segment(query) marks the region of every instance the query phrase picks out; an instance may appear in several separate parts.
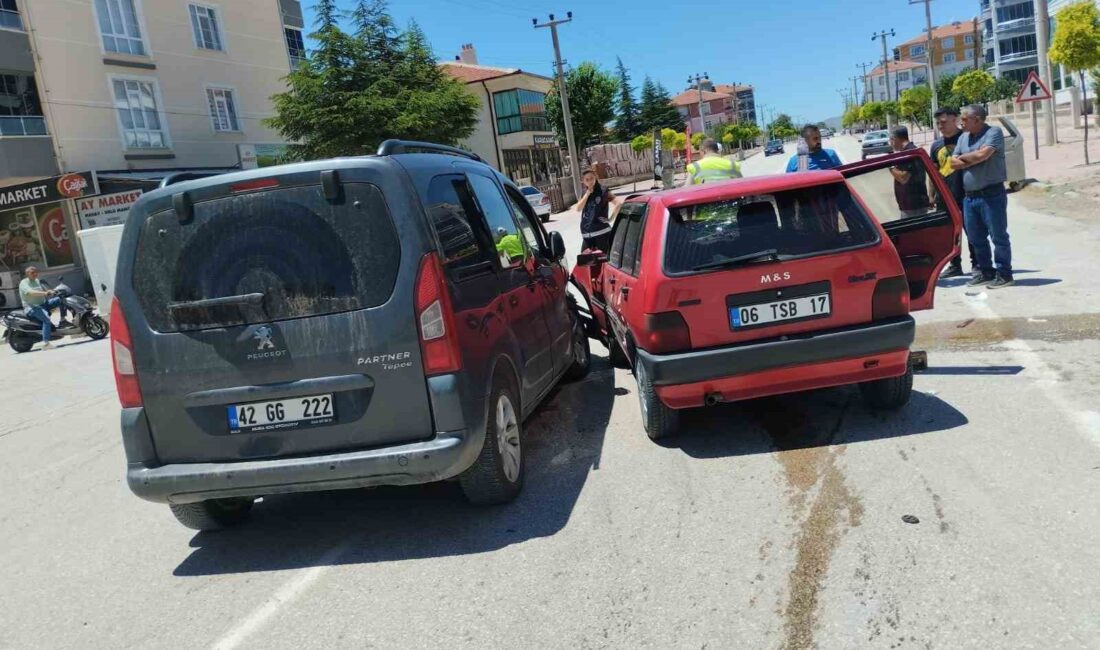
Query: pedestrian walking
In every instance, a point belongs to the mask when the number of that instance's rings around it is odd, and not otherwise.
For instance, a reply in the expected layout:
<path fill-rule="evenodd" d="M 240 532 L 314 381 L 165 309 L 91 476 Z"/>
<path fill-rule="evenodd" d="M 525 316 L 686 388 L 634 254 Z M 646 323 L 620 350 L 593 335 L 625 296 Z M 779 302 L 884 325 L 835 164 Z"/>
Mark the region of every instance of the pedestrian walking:
<path fill-rule="evenodd" d="M 822 145 L 822 138 L 819 126 L 808 124 L 802 128 L 801 135 L 807 147 L 807 162 L 805 170 L 799 170 L 799 154 L 792 156 L 786 169 L 787 173 L 809 170 L 822 170 L 833 169 L 842 165 L 838 155 L 833 149 L 824 149 Z"/>
<path fill-rule="evenodd" d="M 721 156 L 719 152 L 719 146 L 716 140 L 708 138 L 701 142 L 702 159 L 687 166 L 687 176 L 683 185 L 687 186 L 738 178 L 742 177 L 739 163 Z"/>
<path fill-rule="evenodd" d="M 572 210 L 581 212 L 581 222 L 580 227 L 583 241 L 582 249 L 593 249 L 610 253 L 611 222 L 623 201 L 601 186 L 594 170 L 588 169 L 582 175 L 582 185 L 585 190 L 584 195 L 572 206 Z"/>
<path fill-rule="evenodd" d="M 1007 180 L 1003 130 L 985 123 L 989 114 L 983 106 L 975 104 L 965 107 L 962 112 L 963 132 L 959 138 L 951 163 L 952 169 L 963 174 L 965 227 L 976 255 L 978 265 L 968 286 L 988 285 L 992 290 L 1013 285 L 1012 258 L 1007 219 L 1007 193 L 1004 185 Z"/>
<path fill-rule="evenodd" d="M 930 155 L 936 165 L 959 209 L 963 209 L 965 198 L 965 191 L 963 185 L 963 174 L 952 168 L 951 161 L 962 132 L 959 125 L 959 111 L 951 107 L 944 107 L 934 113 L 940 137 L 933 142 L 930 148 Z M 952 259 L 942 274 L 940 278 L 964 277 L 961 253 Z M 968 234 L 967 239 L 972 272 L 978 268 L 973 247 Z M 932 191 L 932 197 L 937 203 L 939 211 L 947 211 L 945 199 Z"/>
<path fill-rule="evenodd" d="M 931 208 L 927 188 L 927 175 L 922 161 L 913 159 L 890 168 L 890 172 L 893 176 L 895 196 L 902 218 L 916 217 L 927 215 Z M 900 125 L 890 131 L 890 143 L 895 153 L 918 149 L 909 139 L 909 133 L 907 127 Z"/>

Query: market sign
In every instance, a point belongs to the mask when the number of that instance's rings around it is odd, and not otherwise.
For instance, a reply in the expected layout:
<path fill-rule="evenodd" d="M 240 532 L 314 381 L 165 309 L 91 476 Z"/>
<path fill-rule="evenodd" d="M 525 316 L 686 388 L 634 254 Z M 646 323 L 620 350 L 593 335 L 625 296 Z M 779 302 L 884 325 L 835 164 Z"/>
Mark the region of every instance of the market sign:
<path fill-rule="evenodd" d="M 77 199 L 76 204 L 82 229 L 124 224 L 130 208 L 144 192 L 140 189 Z"/>
<path fill-rule="evenodd" d="M 94 171 L 73 173 L 15 185 L 0 187 L 0 210 L 15 209 L 98 194 L 98 181 Z"/>
<path fill-rule="evenodd" d="M 552 135 L 533 135 L 534 147 L 541 149 L 552 149 L 558 147 L 558 142 L 556 136 Z"/>

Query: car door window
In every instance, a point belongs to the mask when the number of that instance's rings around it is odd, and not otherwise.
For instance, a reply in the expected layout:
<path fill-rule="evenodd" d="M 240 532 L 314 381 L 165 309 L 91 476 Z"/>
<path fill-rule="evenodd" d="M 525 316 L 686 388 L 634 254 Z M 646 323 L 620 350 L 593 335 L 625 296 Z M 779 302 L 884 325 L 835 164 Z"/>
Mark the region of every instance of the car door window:
<path fill-rule="evenodd" d="M 617 269 L 621 267 L 622 263 L 623 247 L 629 224 L 627 219 L 617 218 L 614 224 L 613 228 L 611 249 L 608 254 L 608 264 L 612 267 Z"/>
<path fill-rule="evenodd" d="M 884 225 L 904 220 L 916 219 L 945 213 L 946 207 L 934 185 L 930 180 L 921 159 L 911 158 L 890 166 L 860 174 L 849 179 L 850 184 L 867 205 L 871 213 Z"/>
<path fill-rule="evenodd" d="M 513 217 L 511 208 L 495 181 L 479 174 L 469 174 L 468 178 L 489 230 L 496 251 L 496 255 L 502 268 L 513 268 L 521 266 L 526 258 L 528 249 L 524 235 L 520 231 Z"/>
<path fill-rule="evenodd" d="M 624 205 L 618 217 L 626 220 L 626 233 L 624 237 L 622 251 L 622 269 L 625 273 L 636 276 L 640 267 L 641 234 L 644 226 L 645 204 L 629 203 Z"/>
<path fill-rule="evenodd" d="M 477 209 L 464 176 L 456 173 L 434 177 L 429 184 L 425 198 L 426 208 L 442 248 L 444 267 L 460 276 L 479 270 L 492 271 L 491 262 L 494 256 L 475 228 Z"/>
<path fill-rule="evenodd" d="M 516 197 L 514 189 L 507 188 L 507 195 L 514 211 L 522 233 L 530 250 L 539 252 L 543 257 L 547 257 L 548 247 L 540 229 L 534 225 L 537 220 L 532 218 L 531 207 L 527 201 Z"/>

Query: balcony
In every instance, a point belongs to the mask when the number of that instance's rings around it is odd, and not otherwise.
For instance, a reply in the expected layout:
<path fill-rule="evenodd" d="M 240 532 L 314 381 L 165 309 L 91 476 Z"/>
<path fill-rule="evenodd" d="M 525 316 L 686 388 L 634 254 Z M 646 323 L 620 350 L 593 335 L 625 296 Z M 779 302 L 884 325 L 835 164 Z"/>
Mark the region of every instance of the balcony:
<path fill-rule="evenodd" d="M 1029 50 L 1031 51 L 1015 52 L 1008 54 L 1001 54 L 999 63 L 1003 66 L 1008 64 L 1019 65 L 1023 65 L 1034 64 L 1037 59 L 1037 50 Z"/>
<path fill-rule="evenodd" d="M 23 136 L 47 136 L 46 124 L 43 117 L 34 116 L 22 117 L 0 116 L 0 137 Z"/>
<path fill-rule="evenodd" d="M 1003 35 L 1009 32 L 1015 32 L 1020 31 L 1033 32 L 1035 28 L 1035 17 L 1024 18 L 1006 21 L 998 23 L 995 29 L 999 35 Z"/>
<path fill-rule="evenodd" d="M 547 118 L 543 115 L 531 115 L 527 116 L 512 116 L 497 119 L 498 135 L 504 135 L 520 132 L 547 132 L 551 130 Z"/>
<path fill-rule="evenodd" d="M 18 12 L 5 9 L 0 9 L 0 28 L 23 31 L 23 25 L 20 16 Z"/>

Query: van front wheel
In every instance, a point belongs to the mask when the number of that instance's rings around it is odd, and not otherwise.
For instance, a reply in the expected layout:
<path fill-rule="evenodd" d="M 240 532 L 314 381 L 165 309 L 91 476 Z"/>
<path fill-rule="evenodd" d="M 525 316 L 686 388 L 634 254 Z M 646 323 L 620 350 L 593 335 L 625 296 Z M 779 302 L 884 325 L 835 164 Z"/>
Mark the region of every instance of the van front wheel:
<path fill-rule="evenodd" d="M 180 524 L 188 528 L 201 531 L 212 531 L 238 525 L 248 518 L 253 506 L 254 499 L 250 497 L 214 499 L 192 503 L 180 504 L 169 504 L 172 513 Z"/>

